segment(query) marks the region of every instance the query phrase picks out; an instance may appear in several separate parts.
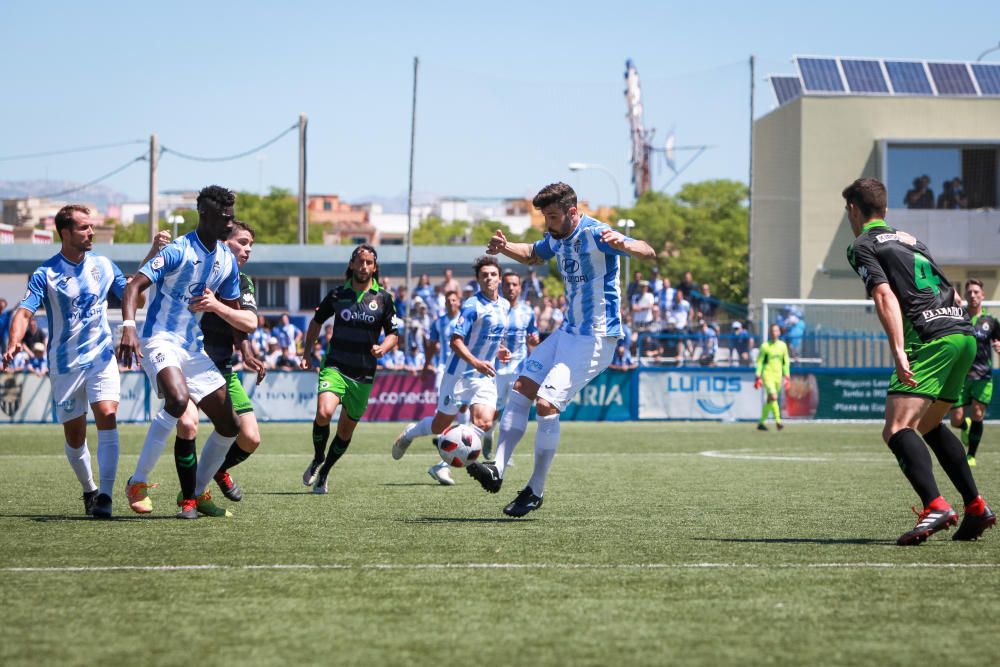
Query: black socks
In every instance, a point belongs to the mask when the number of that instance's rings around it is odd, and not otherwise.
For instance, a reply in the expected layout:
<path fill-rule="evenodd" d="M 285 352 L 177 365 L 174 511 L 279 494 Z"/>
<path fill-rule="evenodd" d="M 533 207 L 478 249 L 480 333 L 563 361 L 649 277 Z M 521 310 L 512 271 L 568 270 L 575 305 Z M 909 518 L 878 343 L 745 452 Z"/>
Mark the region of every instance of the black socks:
<path fill-rule="evenodd" d="M 895 433 L 888 441 L 888 446 L 895 456 L 902 471 L 921 500 L 923 507 L 927 507 L 940 493 L 933 475 L 931 458 L 923 441 L 914 429 L 906 428 Z"/>
<path fill-rule="evenodd" d="M 183 499 L 190 499 L 196 498 L 194 492 L 196 484 L 197 461 L 195 440 L 182 439 L 178 436 L 175 440 L 174 455 L 175 463 Z"/>

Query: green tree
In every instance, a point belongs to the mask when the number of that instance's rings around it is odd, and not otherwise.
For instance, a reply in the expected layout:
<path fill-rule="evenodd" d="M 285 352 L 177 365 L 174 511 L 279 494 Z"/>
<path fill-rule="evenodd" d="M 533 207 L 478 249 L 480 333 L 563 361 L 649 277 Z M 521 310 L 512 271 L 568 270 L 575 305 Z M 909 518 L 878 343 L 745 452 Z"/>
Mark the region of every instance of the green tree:
<path fill-rule="evenodd" d="M 469 233 L 469 222 L 458 220 L 447 222 L 437 216 L 430 216 L 422 221 L 413 230 L 412 241 L 414 245 L 447 245 L 466 244 Z"/>
<path fill-rule="evenodd" d="M 653 192 L 644 193 L 632 208 L 620 210 L 620 216 L 635 220 L 633 235 L 649 242 L 659 256 L 658 263 L 664 275 L 676 285 L 686 271 L 691 271 L 696 281 L 710 283 L 714 295 L 723 300 L 743 305 L 747 303 L 747 263 L 748 259 L 746 185 L 730 180 L 712 180 L 686 185 L 674 196 Z M 632 261 L 632 270 L 641 270 L 648 276 L 653 263 Z"/>
<path fill-rule="evenodd" d="M 498 229 L 509 239 L 513 239 L 516 237 L 507 225 L 498 221 L 486 220 L 481 220 L 473 224 L 470 234 L 470 245 L 480 245 L 484 247 L 488 245 L 490 240 Z"/>

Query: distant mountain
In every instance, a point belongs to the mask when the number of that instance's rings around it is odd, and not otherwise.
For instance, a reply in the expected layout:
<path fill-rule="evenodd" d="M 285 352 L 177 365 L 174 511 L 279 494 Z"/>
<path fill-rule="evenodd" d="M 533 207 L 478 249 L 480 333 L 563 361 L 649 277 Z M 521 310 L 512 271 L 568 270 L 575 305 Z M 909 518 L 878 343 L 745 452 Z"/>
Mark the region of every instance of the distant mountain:
<path fill-rule="evenodd" d="M 58 180 L 48 180 L 4 181 L 0 179 L 0 198 L 12 198 L 32 196 L 42 196 L 58 194 L 79 187 L 81 183 L 72 181 Z M 127 195 L 103 185 L 95 185 L 62 195 L 47 197 L 58 201 L 75 202 L 83 202 L 96 205 L 99 210 L 106 210 L 109 204 L 120 204 L 132 199 Z"/>

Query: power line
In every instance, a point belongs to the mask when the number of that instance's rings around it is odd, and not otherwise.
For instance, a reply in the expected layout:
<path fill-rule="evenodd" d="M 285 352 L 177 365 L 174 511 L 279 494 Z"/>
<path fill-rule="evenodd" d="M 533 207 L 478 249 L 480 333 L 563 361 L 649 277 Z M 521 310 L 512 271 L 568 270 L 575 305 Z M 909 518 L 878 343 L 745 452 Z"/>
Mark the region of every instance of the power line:
<path fill-rule="evenodd" d="M 219 157 L 207 157 L 190 155 L 175 150 L 165 146 L 161 149 L 161 153 L 171 153 L 181 158 L 195 161 L 208 162 L 218 162 L 236 160 L 253 154 L 271 145 L 292 131 L 298 129 L 299 125 L 297 122 L 273 138 L 262 144 L 249 150 L 234 155 Z"/>
<path fill-rule="evenodd" d="M 84 152 L 111 148 L 144 143 L 144 140 L 132 140 L 114 143 L 95 145 L 66 149 L 62 149 L 33 153 L 5 156 L 0 156 L 0 161 L 6 161 L 44 157 Z"/>
<path fill-rule="evenodd" d="M 89 182 L 60 192 L 38 195 L 33 196 L 40 198 L 54 198 L 73 193 L 99 183 L 121 172 L 136 162 L 145 161 L 148 159 L 146 154 L 144 153 L 109 172 Z"/>

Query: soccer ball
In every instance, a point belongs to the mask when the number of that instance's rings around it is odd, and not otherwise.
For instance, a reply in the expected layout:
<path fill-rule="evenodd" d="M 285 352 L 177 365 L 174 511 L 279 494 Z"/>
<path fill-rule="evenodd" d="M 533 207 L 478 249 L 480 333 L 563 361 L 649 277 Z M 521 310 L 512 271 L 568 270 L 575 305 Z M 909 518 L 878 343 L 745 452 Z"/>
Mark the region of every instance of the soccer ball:
<path fill-rule="evenodd" d="M 481 440 L 476 431 L 468 425 L 460 424 L 451 426 L 444 431 L 439 437 L 437 447 L 442 460 L 451 466 L 462 468 L 478 458 L 483 450 Z"/>

